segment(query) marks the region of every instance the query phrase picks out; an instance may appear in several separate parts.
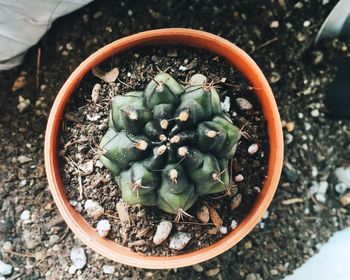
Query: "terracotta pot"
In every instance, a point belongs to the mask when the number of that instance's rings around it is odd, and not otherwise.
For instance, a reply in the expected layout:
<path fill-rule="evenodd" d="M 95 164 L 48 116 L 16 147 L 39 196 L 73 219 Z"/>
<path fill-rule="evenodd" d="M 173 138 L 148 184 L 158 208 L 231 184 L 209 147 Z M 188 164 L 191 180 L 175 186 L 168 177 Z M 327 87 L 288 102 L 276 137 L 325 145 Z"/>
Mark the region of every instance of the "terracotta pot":
<path fill-rule="evenodd" d="M 158 269 L 184 267 L 208 260 L 231 248 L 247 235 L 260 220 L 270 203 L 278 185 L 283 161 L 283 139 L 282 128 L 276 103 L 273 94 L 267 81 L 262 72 L 253 60 L 242 50 L 230 42 L 213 34 L 190 29 L 176 28 L 170 28 L 143 32 L 117 40 L 100 49 L 85 60 L 79 66 L 71 75 L 60 90 L 53 105 L 48 121 L 45 139 L 45 165 L 50 189 L 55 202 L 62 216 L 72 231 L 88 246 L 100 254 L 117 262 L 137 267 Z M 113 241 L 100 237 L 94 228 L 87 223 L 81 214 L 75 211 L 70 204 L 65 192 L 59 169 L 57 146 L 58 135 L 63 114 L 68 101 L 82 79 L 91 69 L 110 57 L 137 47 L 151 45 L 157 45 L 169 44 L 184 45 L 204 49 L 222 56 L 244 75 L 251 83 L 262 106 L 263 113 L 268 123 L 268 130 L 270 150 L 268 172 L 263 188 L 250 212 L 237 228 L 212 245 L 193 252 L 171 257 L 155 256 L 144 256 L 118 244 Z"/>

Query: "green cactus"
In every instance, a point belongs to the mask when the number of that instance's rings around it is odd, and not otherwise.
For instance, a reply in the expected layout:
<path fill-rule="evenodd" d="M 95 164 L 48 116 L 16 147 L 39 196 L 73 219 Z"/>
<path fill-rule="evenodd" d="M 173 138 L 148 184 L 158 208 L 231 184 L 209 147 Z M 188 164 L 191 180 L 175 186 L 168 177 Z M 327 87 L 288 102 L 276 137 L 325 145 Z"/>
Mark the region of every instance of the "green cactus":
<path fill-rule="evenodd" d="M 239 129 L 233 125 L 230 119 L 221 109 L 219 96 L 214 86 L 206 85 L 191 85 L 183 87 L 168 74 L 162 73 L 156 76 L 147 86 L 144 91 L 137 91 L 118 96 L 113 99 L 108 122 L 109 127 L 100 144 L 104 152 L 100 157 L 101 162 L 114 174 L 121 189 L 123 200 L 130 204 L 139 203 L 148 206 L 155 205 L 166 212 L 175 214 L 190 208 L 199 196 L 224 191 L 229 184 L 228 161 L 234 154 L 240 137 Z"/>

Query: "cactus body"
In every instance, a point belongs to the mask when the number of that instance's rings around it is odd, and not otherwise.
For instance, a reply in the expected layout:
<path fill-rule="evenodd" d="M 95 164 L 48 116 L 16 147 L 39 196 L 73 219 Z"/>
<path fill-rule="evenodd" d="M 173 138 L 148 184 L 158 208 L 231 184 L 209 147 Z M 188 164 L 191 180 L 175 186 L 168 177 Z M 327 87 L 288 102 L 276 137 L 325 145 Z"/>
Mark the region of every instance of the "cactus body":
<path fill-rule="evenodd" d="M 148 206 L 155 205 L 166 212 L 176 214 L 180 210 L 185 211 L 191 207 L 199 196 L 224 191 L 229 184 L 228 161 L 234 154 L 240 137 L 239 129 L 233 125 L 228 116 L 221 110 L 219 95 L 214 87 L 198 86 L 191 86 L 183 87 L 169 75 L 161 72 L 147 86 L 144 91 L 136 91 L 117 96 L 113 99 L 108 122 L 109 128 L 101 141 L 100 145 L 103 150 L 100 160 L 116 177 L 122 192 L 122 196 L 125 201 L 131 204 L 139 203 Z"/>

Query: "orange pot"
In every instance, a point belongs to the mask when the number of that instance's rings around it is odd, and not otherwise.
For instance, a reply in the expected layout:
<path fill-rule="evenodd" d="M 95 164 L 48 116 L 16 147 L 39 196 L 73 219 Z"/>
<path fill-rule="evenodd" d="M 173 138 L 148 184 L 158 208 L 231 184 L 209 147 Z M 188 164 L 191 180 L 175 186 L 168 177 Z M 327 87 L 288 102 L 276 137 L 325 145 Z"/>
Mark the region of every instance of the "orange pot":
<path fill-rule="evenodd" d="M 230 249 L 248 234 L 260 220 L 270 203 L 277 188 L 281 172 L 283 160 L 283 139 L 282 128 L 276 103 L 270 87 L 262 72 L 253 60 L 242 50 L 227 40 L 212 34 L 196 30 L 180 28 L 171 28 L 146 31 L 117 40 L 100 49 L 85 60 L 79 66 L 71 75 L 60 90 L 53 105 L 48 121 L 45 139 L 45 165 L 50 189 L 55 202 L 62 216 L 72 231 L 88 246 L 100 254 L 117 262 L 137 267 L 157 269 L 183 267 L 199 263 L 210 259 Z M 165 257 L 161 256 L 144 256 L 118 244 L 113 241 L 100 237 L 94 228 L 86 222 L 82 215 L 75 211 L 67 198 L 59 169 L 57 146 L 57 141 L 61 120 L 68 101 L 84 76 L 94 67 L 111 56 L 130 50 L 131 48 L 149 45 L 162 45 L 169 44 L 184 45 L 203 49 L 217 54 L 227 60 L 247 78 L 255 89 L 258 99 L 261 104 L 264 115 L 267 121 L 270 148 L 268 173 L 261 192 L 250 212 L 237 228 L 212 245 L 196 251 L 176 256 Z"/>

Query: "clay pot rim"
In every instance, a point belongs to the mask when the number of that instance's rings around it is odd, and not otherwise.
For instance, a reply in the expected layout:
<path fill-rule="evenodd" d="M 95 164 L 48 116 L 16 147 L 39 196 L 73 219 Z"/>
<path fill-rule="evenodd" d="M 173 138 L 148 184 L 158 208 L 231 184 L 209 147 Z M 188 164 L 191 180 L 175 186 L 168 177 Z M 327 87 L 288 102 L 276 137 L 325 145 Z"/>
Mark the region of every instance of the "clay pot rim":
<path fill-rule="evenodd" d="M 182 28 L 168 28 L 141 32 L 115 41 L 98 50 L 80 64 L 67 80 L 59 92 L 52 107 L 47 125 L 45 139 L 45 166 L 50 190 L 61 215 L 72 231 L 89 247 L 103 256 L 120 263 L 142 268 L 158 269 L 183 267 L 199 263 L 210 259 L 224 252 L 234 246 L 248 234 L 261 219 L 269 205 L 277 188 L 283 164 L 283 137 L 282 128 L 277 106 L 271 89 L 261 70 L 250 56 L 231 42 L 215 35 L 197 30 Z M 57 151 L 57 140 L 60 125 L 66 104 L 83 77 L 93 68 L 109 57 L 118 53 L 124 52 L 136 47 L 151 45 L 155 46 L 164 44 L 183 45 L 199 48 L 215 53 L 225 58 L 249 80 L 254 88 L 260 103 L 268 125 L 268 130 L 270 150 L 267 178 L 254 206 L 237 228 L 215 243 L 205 248 L 196 251 L 175 256 L 145 256 L 120 245 L 113 241 L 100 237 L 91 225 L 87 223 L 81 214 L 74 210 L 65 194 L 63 183 L 59 171 Z"/>

